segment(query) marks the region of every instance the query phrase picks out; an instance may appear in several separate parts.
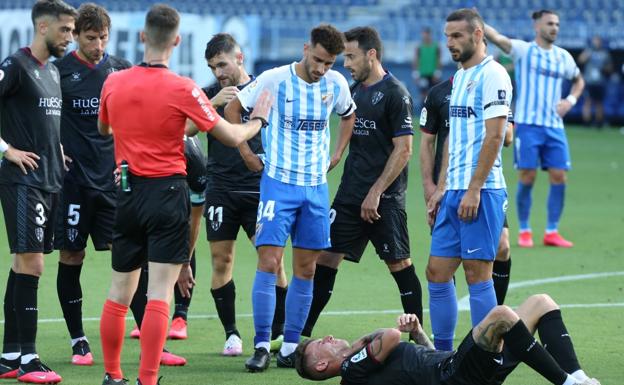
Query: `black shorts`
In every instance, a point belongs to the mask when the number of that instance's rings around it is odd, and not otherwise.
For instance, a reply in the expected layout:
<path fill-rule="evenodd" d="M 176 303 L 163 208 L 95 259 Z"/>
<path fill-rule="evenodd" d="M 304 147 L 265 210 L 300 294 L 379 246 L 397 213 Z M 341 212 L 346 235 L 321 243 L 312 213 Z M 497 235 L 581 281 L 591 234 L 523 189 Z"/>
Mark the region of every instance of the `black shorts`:
<path fill-rule="evenodd" d="M 51 193 L 26 185 L 14 184 L 12 185 L 0 185 L 0 198 L 2 205 L 9 244 L 11 253 L 43 253 L 47 254 L 53 252 L 54 234 L 54 229 L 59 201 L 59 193 Z"/>
<path fill-rule="evenodd" d="M 472 329 L 462 342 L 455 353 L 442 363 L 440 381 L 441 385 L 477 385 L 490 384 L 503 363 L 503 357 L 502 353 L 495 353 L 486 351 L 477 345 L 472 336 Z"/>
<path fill-rule="evenodd" d="M 360 215 L 361 207 L 357 205 L 342 204 L 334 202 L 330 211 L 330 217 L 331 225 L 330 229 L 331 245 L 328 251 L 345 254 L 345 259 L 358 263 L 369 241 L 373 244 L 380 259 L 389 261 L 410 258 L 409 238 L 407 224 L 407 216 L 405 210 L 396 204 L 388 204 L 381 200 L 378 210 L 381 218 L 371 224 L 361 219 Z"/>
<path fill-rule="evenodd" d="M 189 225 L 190 207 L 188 186 L 184 176 L 175 176 L 159 178 L 143 178 L 130 175 L 129 179 L 131 191 L 126 193 L 118 189 L 117 208 L 113 231 L 112 266 L 115 271 L 122 272 L 127 272 L 135 270 L 143 265 L 145 261 L 164 263 L 179 264 L 189 261 L 189 242 L 190 230 Z"/>
<path fill-rule="evenodd" d="M 89 188 L 65 181 L 61 195 L 61 202 L 57 217 L 54 246 L 58 250 L 80 251 L 86 249 L 88 237 L 91 236 L 94 247 L 97 251 L 108 250 L 112 242 L 112 238 L 117 192 L 113 191 L 103 191 Z"/>
<path fill-rule="evenodd" d="M 257 211 L 259 200 L 259 193 L 247 192 L 207 192 L 205 209 L 207 241 L 236 240 L 241 226 L 250 239 L 255 235 L 257 215 Z"/>

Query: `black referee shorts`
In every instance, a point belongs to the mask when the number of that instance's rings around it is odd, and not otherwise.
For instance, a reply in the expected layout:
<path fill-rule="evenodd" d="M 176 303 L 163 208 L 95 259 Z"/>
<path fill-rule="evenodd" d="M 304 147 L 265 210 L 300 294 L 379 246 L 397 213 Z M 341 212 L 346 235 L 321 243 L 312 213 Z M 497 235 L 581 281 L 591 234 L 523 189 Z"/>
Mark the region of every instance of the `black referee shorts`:
<path fill-rule="evenodd" d="M 53 252 L 54 228 L 58 206 L 59 194 L 44 191 L 31 186 L 16 184 L 10 185 L 0 185 L 0 198 L 2 205 L 9 244 L 11 253 L 43 253 L 47 254 Z"/>
<path fill-rule="evenodd" d="M 158 178 L 144 178 L 130 175 L 129 180 L 131 192 L 118 191 L 117 209 L 113 231 L 112 258 L 112 266 L 115 271 L 122 272 L 128 272 L 140 268 L 146 261 L 163 263 L 180 264 L 189 261 L 189 218 L 190 214 L 189 191 L 185 177 L 180 175 Z"/>
<path fill-rule="evenodd" d="M 409 238 L 407 224 L 407 216 L 405 210 L 395 203 L 388 204 L 381 200 L 378 210 L 381 218 L 373 223 L 366 222 L 360 217 L 361 207 L 357 205 L 344 204 L 334 202 L 330 211 L 331 228 L 330 226 L 331 247 L 328 251 L 345 254 L 345 259 L 358 263 L 369 241 L 373 244 L 380 259 L 389 261 L 410 258 Z"/>

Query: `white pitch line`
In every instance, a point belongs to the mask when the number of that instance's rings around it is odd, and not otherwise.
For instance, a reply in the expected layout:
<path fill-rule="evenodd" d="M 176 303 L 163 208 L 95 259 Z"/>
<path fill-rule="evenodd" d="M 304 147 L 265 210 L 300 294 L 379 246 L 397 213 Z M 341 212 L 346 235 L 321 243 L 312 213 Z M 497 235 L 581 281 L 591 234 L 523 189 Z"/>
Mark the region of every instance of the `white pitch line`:
<path fill-rule="evenodd" d="M 596 273 L 580 275 L 574 275 L 523 281 L 510 284 L 509 289 L 532 286 L 543 284 L 581 280 L 617 276 L 624 276 L 624 271 L 616 272 Z M 323 312 L 323 316 L 340 316 L 363 315 L 388 314 L 397 314 L 402 313 L 402 309 L 390 309 L 386 310 L 356 310 L 334 311 L 327 311 Z M 595 303 L 591 304 L 560 304 L 560 308 L 599 308 L 624 307 L 624 303 Z M 459 311 L 470 311 L 469 300 L 469 296 L 464 296 L 458 303 L 458 307 Z M 187 317 L 193 319 L 217 319 L 217 314 L 192 314 Z M 65 322 L 64 318 L 45 318 L 37 320 L 40 323 L 56 323 Z M 88 322 L 99 321 L 100 317 L 85 317 L 82 322 Z M 249 313 L 237 314 L 238 318 L 252 318 L 253 314 Z M 132 320 L 134 317 L 126 317 L 127 320 Z M 427 308 L 423 312 L 430 312 Z M 4 325 L 4 319 L 0 323 Z"/>
<path fill-rule="evenodd" d="M 616 272 L 593 273 L 578 275 L 572 275 L 556 277 L 522 281 L 509 284 L 509 290 L 513 289 L 540 285 L 545 284 L 573 281 L 592 279 L 617 276 L 624 276 L 624 271 L 620 271 Z M 458 301 L 458 307 L 460 311 L 466 311 L 470 310 L 469 297 L 467 294 Z M 560 306 L 564 308 L 564 305 Z M 576 305 L 571 307 L 577 307 Z"/>

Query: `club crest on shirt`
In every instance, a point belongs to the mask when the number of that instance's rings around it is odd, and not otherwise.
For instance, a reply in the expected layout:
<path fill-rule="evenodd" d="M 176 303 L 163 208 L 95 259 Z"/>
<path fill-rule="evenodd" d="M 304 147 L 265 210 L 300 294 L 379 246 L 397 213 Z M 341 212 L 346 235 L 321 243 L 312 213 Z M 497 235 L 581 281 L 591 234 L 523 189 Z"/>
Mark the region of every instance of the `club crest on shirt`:
<path fill-rule="evenodd" d="M 34 75 L 36 79 L 40 80 L 41 79 L 39 71 L 36 68 L 33 72 Z"/>
<path fill-rule="evenodd" d="M 506 91 L 504 90 L 498 90 L 498 99 L 501 100 L 505 100 L 506 98 Z"/>
<path fill-rule="evenodd" d="M 473 80 L 472 80 L 468 82 L 466 88 L 466 92 L 471 92 L 477 84 L 477 82 Z"/>
<path fill-rule="evenodd" d="M 76 82 L 81 80 L 80 73 L 78 72 L 73 72 L 71 76 L 71 80 L 72 82 Z"/>
<path fill-rule="evenodd" d="M 52 69 L 50 69 L 50 73 L 52 77 L 55 82 L 55 83 L 59 84 L 59 77 L 58 72 L 57 72 Z"/>
<path fill-rule="evenodd" d="M 323 103 L 328 104 L 330 104 L 332 102 L 333 98 L 333 93 L 328 93 L 324 95 L 323 94 L 321 98 Z"/>
<path fill-rule="evenodd" d="M 374 93 L 372 98 L 371 101 L 372 104 L 375 105 L 381 101 L 384 96 L 384 95 L 382 92 L 378 91 Z"/>
<path fill-rule="evenodd" d="M 367 358 L 367 355 L 366 348 L 363 348 L 361 351 L 351 357 L 350 361 L 354 363 L 360 362 L 361 361 Z"/>
<path fill-rule="evenodd" d="M 403 102 L 406 104 L 410 104 L 410 97 L 406 95 L 405 94 L 402 98 Z"/>

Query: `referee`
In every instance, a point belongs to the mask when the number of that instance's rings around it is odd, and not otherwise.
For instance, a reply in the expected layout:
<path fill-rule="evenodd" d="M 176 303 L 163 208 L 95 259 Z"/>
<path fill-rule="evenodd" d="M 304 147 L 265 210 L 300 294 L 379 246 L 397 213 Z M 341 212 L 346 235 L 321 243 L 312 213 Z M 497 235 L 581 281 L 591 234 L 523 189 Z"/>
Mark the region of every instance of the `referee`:
<path fill-rule="evenodd" d="M 201 131 L 209 131 L 224 143 L 236 146 L 255 135 L 265 122 L 271 102 L 267 93 L 263 93 L 248 123 L 244 125 L 232 125 L 221 119 L 201 90 L 192 80 L 178 76 L 167 68 L 173 49 L 181 42 L 178 32 L 180 17 L 176 10 L 164 4 L 155 4 L 148 12 L 140 39 L 145 43 L 144 62 L 130 69 L 110 75 L 103 87 L 98 125 L 101 135 L 115 134 L 115 161 L 122 171 L 112 249 L 112 283 L 101 317 L 100 329 L 104 364 L 106 373 L 103 384 L 124 383 L 120 362 L 120 354 L 123 343 L 126 313 L 139 279 L 141 266 L 147 257 L 149 267 L 148 300 L 141 328 L 141 354 L 137 384 L 156 385 L 160 358 L 166 336 L 171 296 L 182 265 L 189 260 L 189 203 L 183 137 L 186 120 L 190 118 Z"/>

